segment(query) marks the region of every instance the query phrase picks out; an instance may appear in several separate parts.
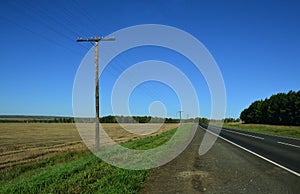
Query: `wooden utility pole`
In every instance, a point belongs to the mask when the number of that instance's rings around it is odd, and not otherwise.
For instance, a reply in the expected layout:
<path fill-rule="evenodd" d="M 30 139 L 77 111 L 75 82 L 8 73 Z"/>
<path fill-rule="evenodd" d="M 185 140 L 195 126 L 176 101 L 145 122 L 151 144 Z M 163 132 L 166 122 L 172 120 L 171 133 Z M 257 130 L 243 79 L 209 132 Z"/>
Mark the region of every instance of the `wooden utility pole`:
<path fill-rule="evenodd" d="M 112 41 L 116 39 L 113 37 L 108 38 L 98 37 L 94 37 L 96 38 L 81 39 L 77 39 L 77 42 L 94 42 L 95 52 L 94 50 L 95 60 L 95 110 L 96 113 L 95 118 L 95 148 L 98 149 L 99 147 L 100 138 L 99 127 L 99 115 L 100 117 L 99 110 L 99 61 L 98 56 L 99 52 L 98 49 L 99 45 L 99 41 Z"/>
<path fill-rule="evenodd" d="M 182 112 L 183 112 L 185 111 L 178 111 L 177 114 L 179 112 L 180 118 L 180 123 L 182 119 Z"/>

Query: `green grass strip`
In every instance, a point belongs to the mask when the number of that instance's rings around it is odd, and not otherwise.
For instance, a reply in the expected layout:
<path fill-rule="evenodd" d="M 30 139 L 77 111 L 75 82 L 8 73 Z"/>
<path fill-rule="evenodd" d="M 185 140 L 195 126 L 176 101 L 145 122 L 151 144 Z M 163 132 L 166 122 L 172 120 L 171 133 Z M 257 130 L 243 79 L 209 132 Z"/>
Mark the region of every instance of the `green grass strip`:
<path fill-rule="evenodd" d="M 233 124 L 228 123 L 224 123 L 223 126 L 224 127 L 225 127 L 242 130 L 254 132 L 257 132 L 269 134 L 284 136 L 298 138 L 300 138 L 300 126 L 281 126 L 273 125 L 255 124 L 250 124 L 232 123 Z"/>

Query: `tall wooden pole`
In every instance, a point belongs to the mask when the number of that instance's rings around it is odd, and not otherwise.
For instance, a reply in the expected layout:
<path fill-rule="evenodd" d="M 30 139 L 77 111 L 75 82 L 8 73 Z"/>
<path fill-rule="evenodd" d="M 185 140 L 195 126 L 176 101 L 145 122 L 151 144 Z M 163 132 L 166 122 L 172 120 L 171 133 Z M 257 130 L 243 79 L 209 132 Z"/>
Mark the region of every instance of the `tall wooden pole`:
<path fill-rule="evenodd" d="M 99 138 L 100 140 L 99 133 L 99 69 L 98 52 L 98 46 L 99 42 L 97 41 L 96 41 L 94 46 L 95 48 L 94 55 L 95 53 L 95 88 L 95 106 L 96 110 L 95 121 L 95 148 L 98 149 L 99 147 Z"/>
<path fill-rule="evenodd" d="M 179 110 L 181 111 L 176 112 L 179 113 L 180 118 L 180 122 L 181 124 L 182 116 L 182 112 L 185 112 L 183 111 Z"/>
<path fill-rule="evenodd" d="M 98 149 L 99 147 L 100 141 L 99 122 L 99 115 L 100 117 L 99 110 L 99 60 L 98 58 L 99 54 L 98 50 L 99 45 L 99 41 L 112 41 L 116 39 L 114 37 L 108 38 L 98 37 L 94 37 L 96 38 L 81 39 L 77 39 L 77 42 L 92 42 L 96 43 L 94 45 L 95 52 L 94 50 L 95 60 L 95 113 L 96 111 L 95 120 L 95 148 Z"/>

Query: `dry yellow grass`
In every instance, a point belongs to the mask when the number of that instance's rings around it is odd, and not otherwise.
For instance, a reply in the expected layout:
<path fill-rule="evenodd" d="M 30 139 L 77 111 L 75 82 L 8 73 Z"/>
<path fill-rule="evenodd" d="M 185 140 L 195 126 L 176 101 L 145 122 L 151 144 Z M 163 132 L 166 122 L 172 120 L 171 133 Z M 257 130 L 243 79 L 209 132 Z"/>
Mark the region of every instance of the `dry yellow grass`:
<path fill-rule="evenodd" d="M 70 150 L 87 149 L 83 143 L 75 124 L 49 123 L 0 123 L 0 169 L 8 166 L 12 166 L 25 163 L 32 162 L 52 156 L 56 154 Z M 118 142 L 125 142 L 131 139 L 136 139 L 157 134 L 178 127 L 178 124 L 164 124 L 157 132 L 142 136 L 130 133 L 117 124 L 102 124 L 102 126 L 112 139 Z M 156 124 L 125 124 L 128 128 L 136 130 L 147 131 L 159 126 Z M 94 130 L 94 124 L 79 124 L 88 126 L 88 128 Z"/>

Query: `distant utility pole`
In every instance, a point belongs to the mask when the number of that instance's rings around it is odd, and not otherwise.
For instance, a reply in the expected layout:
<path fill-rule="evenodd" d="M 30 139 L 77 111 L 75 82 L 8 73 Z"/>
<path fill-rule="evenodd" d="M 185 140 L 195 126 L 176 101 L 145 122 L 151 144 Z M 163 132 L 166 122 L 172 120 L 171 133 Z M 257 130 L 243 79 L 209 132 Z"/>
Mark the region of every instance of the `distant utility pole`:
<path fill-rule="evenodd" d="M 182 119 L 182 112 L 185 112 L 183 111 L 179 110 L 181 111 L 176 112 L 179 113 L 180 117 L 180 123 Z"/>
<path fill-rule="evenodd" d="M 99 41 L 113 41 L 116 39 L 113 37 L 107 38 L 99 37 L 95 37 L 93 38 L 83 39 L 81 38 L 77 39 L 77 42 L 94 42 L 95 52 L 94 50 L 95 60 L 95 107 L 96 111 L 95 120 L 96 118 L 95 125 L 95 148 L 98 149 L 99 147 L 99 141 L 100 137 L 99 132 L 99 71 L 98 73 L 99 69 L 98 64 L 99 63 L 98 56 L 98 47 Z"/>

